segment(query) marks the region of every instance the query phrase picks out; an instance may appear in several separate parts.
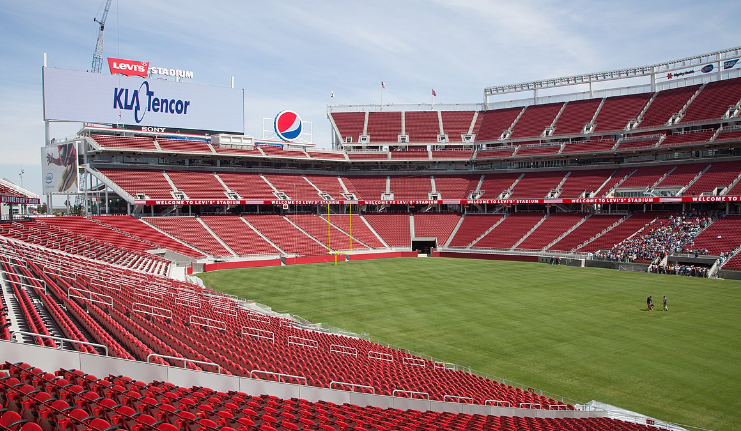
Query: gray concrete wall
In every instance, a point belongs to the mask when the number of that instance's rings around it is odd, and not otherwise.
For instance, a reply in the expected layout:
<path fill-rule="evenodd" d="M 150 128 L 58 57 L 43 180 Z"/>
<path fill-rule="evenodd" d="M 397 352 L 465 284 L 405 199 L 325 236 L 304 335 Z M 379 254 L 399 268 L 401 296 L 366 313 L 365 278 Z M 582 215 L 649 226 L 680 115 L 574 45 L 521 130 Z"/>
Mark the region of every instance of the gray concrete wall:
<path fill-rule="evenodd" d="M 100 378 L 110 375 L 125 375 L 137 380 L 148 382 L 153 380 L 170 382 L 176 385 L 187 387 L 197 386 L 206 387 L 219 391 L 241 391 L 251 395 L 267 394 L 286 399 L 294 397 L 314 401 L 325 401 L 339 404 L 350 403 L 362 406 L 375 406 L 383 408 L 412 409 L 426 411 L 448 412 L 491 415 L 551 418 L 571 418 L 604 417 L 607 412 L 599 411 L 550 410 L 512 408 L 465 404 L 367 394 L 264 380 L 218 374 L 107 357 L 0 340 L 0 358 L 11 363 L 25 362 L 49 372 L 62 368 L 69 369 L 77 369 Z"/>

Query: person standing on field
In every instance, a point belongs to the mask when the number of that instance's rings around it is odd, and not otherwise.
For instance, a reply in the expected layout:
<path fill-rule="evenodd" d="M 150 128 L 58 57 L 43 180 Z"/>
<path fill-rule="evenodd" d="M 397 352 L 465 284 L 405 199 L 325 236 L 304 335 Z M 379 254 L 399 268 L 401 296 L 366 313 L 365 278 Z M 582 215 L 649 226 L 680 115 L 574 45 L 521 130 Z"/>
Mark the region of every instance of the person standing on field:
<path fill-rule="evenodd" d="M 668 311 L 667 300 L 667 299 L 666 295 L 663 295 L 663 311 Z"/>
<path fill-rule="evenodd" d="M 652 311 L 653 308 L 652 295 L 649 295 L 647 298 L 646 302 L 647 304 L 647 311 Z"/>

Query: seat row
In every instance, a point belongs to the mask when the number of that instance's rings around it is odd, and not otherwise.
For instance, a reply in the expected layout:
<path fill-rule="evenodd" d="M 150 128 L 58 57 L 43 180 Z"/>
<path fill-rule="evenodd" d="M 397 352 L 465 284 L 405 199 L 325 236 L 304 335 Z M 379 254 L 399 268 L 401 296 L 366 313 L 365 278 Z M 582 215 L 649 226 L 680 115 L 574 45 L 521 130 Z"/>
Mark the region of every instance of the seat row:
<path fill-rule="evenodd" d="M 547 431 L 642 431 L 656 428 L 605 418 L 543 418 L 477 415 L 383 408 L 326 402 L 311 402 L 301 398 L 282 399 L 274 396 L 249 394 L 235 391 L 221 392 L 205 387 L 183 387 L 164 382 L 141 382 L 122 375 L 101 378 L 76 370 L 59 369 L 52 374 L 26 363 L 6 363 L 0 367 L 8 373 L 0 382 L 0 402 L 4 410 L 0 419 L 0 427 L 11 430 L 39 430 L 100 431 L 117 429 L 136 431 L 214 431 L 268 431 L 301 430 L 338 431 L 342 430 L 373 431 L 399 430 L 412 431 L 464 430 L 469 431 L 497 430 Z"/>

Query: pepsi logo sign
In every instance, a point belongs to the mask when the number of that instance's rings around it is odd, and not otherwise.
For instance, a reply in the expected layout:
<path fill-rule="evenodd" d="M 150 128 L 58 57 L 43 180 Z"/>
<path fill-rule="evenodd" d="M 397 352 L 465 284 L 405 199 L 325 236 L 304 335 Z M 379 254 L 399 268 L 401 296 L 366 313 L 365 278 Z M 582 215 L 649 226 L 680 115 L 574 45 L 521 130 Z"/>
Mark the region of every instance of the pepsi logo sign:
<path fill-rule="evenodd" d="M 274 129 L 277 136 L 283 141 L 292 142 L 299 138 L 302 132 L 302 122 L 300 116 L 295 112 L 288 110 L 284 110 L 277 114 L 274 121 Z"/>

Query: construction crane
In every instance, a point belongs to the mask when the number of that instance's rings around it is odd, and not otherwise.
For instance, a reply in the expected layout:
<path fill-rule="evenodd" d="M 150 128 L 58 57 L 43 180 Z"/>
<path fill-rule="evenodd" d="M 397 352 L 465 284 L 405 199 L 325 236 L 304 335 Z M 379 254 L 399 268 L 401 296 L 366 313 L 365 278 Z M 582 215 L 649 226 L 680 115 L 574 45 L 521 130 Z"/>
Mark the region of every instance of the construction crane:
<path fill-rule="evenodd" d="M 99 28 L 95 51 L 93 55 L 91 73 L 102 73 L 103 55 L 103 45 L 105 24 L 112 0 L 106 0 L 104 10 L 100 20 L 94 17 L 94 22 L 99 23 Z"/>

